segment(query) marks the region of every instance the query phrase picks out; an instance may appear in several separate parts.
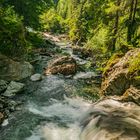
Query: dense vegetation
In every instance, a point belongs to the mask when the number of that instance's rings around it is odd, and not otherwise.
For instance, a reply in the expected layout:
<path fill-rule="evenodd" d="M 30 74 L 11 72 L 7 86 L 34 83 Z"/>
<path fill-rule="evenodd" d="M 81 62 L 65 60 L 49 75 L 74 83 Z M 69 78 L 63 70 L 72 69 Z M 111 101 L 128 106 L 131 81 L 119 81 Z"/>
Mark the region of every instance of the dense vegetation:
<path fill-rule="evenodd" d="M 39 23 L 39 15 L 44 11 L 42 10 L 47 9 L 53 5 L 53 2 L 50 0 L 51 1 L 45 0 L 47 1 L 27 0 L 22 0 L 18 1 L 12 0 L 0 0 L 0 46 L 0 52 L 13 57 L 19 57 L 24 55 L 30 51 L 32 47 L 40 46 L 42 42 L 41 38 L 35 32 L 31 32 L 26 28 L 29 27 L 30 27 L 36 30 L 37 30 L 41 27 Z"/>
<path fill-rule="evenodd" d="M 131 1 L 125 0 L 108 0 L 104 1 L 98 0 L 73 0 L 60 0 L 56 9 L 61 16 L 66 19 L 69 27 L 69 35 L 72 40 L 77 42 L 82 42 L 86 43 L 87 41 L 87 46 L 95 47 L 104 47 L 108 49 L 109 50 L 114 51 L 119 47 L 124 44 L 127 45 L 127 44 L 135 46 L 135 47 L 139 45 L 140 31 L 140 2 L 137 1 L 139 0 L 129 0 Z"/>
<path fill-rule="evenodd" d="M 63 33 L 68 34 L 69 38 L 74 44 L 87 47 L 104 54 L 111 52 L 110 54 L 119 50 L 124 51 L 131 46 L 136 47 L 140 47 L 140 1 L 136 0 L 88 0 L 45 0 L 41 1 L 33 0 L 22 0 L 18 1 L 12 0 L 1 0 L 0 11 L 0 44 L 1 42 L 0 50 L 3 52 L 10 52 L 7 50 L 16 49 L 22 50 L 21 52 L 27 51 L 37 43 L 32 43 L 36 40 L 30 38 L 35 35 L 29 35 L 25 27 L 30 27 L 36 30 L 52 32 L 53 33 Z"/>

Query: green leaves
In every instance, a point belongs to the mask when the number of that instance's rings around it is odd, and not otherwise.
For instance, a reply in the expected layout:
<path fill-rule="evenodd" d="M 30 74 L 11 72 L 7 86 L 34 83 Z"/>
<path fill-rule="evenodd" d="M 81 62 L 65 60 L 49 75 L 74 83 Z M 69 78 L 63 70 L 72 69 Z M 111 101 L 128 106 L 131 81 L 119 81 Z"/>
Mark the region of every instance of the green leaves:
<path fill-rule="evenodd" d="M 26 44 L 24 33 L 24 30 L 22 22 L 22 17 L 18 16 L 13 9 L 13 7 L 9 7 L 5 8 L 0 7 L 0 39 L 0 51 L 4 53 L 12 56 L 15 55 L 20 55 L 24 53 L 25 52 Z"/>
<path fill-rule="evenodd" d="M 53 8 L 51 8 L 51 9 L 45 12 L 44 11 L 42 15 L 40 15 L 40 22 L 42 26 L 43 29 L 50 32 L 57 33 L 61 33 L 65 32 L 65 25 L 66 27 L 64 19 L 59 15 L 57 13 L 55 9 Z"/>
<path fill-rule="evenodd" d="M 5 0 L 4 2 L 3 0 L 3 5 L 9 6 L 7 5 L 13 6 L 14 9 L 18 15 L 23 16 L 23 19 L 24 25 L 29 26 L 35 29 L 39 29 L 40 26 L 39 21 L 39 16 L 43 11 L 47 10 L 51 7 L 55 5 L 54 4 L 53 0 Z"/>

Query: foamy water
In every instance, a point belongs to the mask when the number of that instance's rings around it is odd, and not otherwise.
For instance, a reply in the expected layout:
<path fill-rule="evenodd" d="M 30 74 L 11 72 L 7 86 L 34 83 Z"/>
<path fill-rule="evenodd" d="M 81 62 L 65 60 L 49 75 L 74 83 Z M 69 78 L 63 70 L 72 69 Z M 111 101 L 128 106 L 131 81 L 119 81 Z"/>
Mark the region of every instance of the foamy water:
<path fill-rule="evenodd" d="M 122 103 L 112 99 L 106 99 L 92 105 L 92 104 L 84 101 L 83 99 L 79 98 L 73 98 L 75 99 L 65 97 L 65 100 L 63 101 L 52 100 L 52 101 L 51 105 L 47 106 L 37 106 L 33 103 L 29 103 L 27 107 L 28 107 L 29 111 L 35 114 L 48 118 L 57 118 L 58 120 L 51 122 L 46 122 L 41 125 L 40 125 L 33 131 L 31 136 L 26 139 L 27 140 L 110 140 L 114 139 L 123 140 L 139 140 L 140 121 L 139 116 L 140 118 L 140 108 L 136 105 L 132 103 Z"/>
<path fill-rule="evenodd" d="M 27 106 L 27 107 L 29 110 L 31 112 L 38 115 L 48 118 L 53 118 L 57 117 L 59 121 L 52 123 L 47 122 L 44 124 L 39 126 L 32 132 L 32 136 L 29 137 L 25 140 L 42 140 L 40 139 L 47 140 L 80 140 L 81 127 L 80 126 L 80 121 L 82 117 L 87 111 L 90 108 L 91 104 L 87 102 L 80 98 L 75 98 L 73 99 L 65 97 L 65 100 L 63 101 L 52 100 L 52 101 L 51 105 L 47 106 L 38 106 L 33 103 L 29 103 Z M 61 123 L 65 123 L 65 126 L 62 126 Z"/>

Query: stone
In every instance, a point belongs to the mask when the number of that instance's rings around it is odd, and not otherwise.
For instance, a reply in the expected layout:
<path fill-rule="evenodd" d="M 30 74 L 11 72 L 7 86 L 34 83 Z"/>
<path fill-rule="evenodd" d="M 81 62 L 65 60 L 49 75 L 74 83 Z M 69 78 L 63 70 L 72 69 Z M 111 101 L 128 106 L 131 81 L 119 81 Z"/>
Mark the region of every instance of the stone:
<path fill-rule="evenodd" d="M 30 79 L 32 81 L 41 81 L 42 79 L 42 75 L 40 74 L 35 74 L 31 76 Z"/>
<path fill-rule="evenodd" d="M 64 56 L 60 57 L 54 60 L 49 66 L 51 67 L 64 64 L 76 64 L 76 62 L 74 58 L 67 56 Z"/>
<path fill-rule="evenodd" d="M 131 86 L 130 88 L 126 90 L 126 91 L 121 98 L 122 101 L 129 102 L 129 101 L 134 102 L 139 105 L 140 105 L 140 89 L 138 89 L 135 87 Z"/>
<path fill-rule="evenodd" d="M 8 103 L 8 108 L 7 108 L 10 112 L 15 111 L 17 106 L 20 105 L 19 103 L 13 100 L 9 100 Z"/>
<path fill-rule="evenodd" d="M 12 59 L 7 57 L 7 56 L 0 54 L 0 79 L 3 79 L 7 81 L 17 81 L 28 77 L 32 75 L 34 70 L 32 65 L 28 62 L 17 62 L 13 60 Z"/>
<path fill-rule="evenodd" d="M 4 119 L 4 115 L 1 111 L 0 113 L 0 125 L 3 121 Z"/>
<path fill-rule="evenodd" d="M 129 69 L 129 61 L 135 58 L 139 55 L 140 51 L 140 49 L 134 49 L 129 51 L 125 54 L 126 55 L 121 58 L 108 69 L 107 74 L 106 72 L 103 76 L 103 80 L 101 88 L 101 93 L 104 95 L 117 95 L 122 96 L 125 92 L 126 90 L 130 88 L 131 85 L 135 85 L 140 86 L 140 82 L 138 82 L 138 80 L 133 79 L 133 75 L 130 74 Z"/>
<path fill-rule="evenodd" d="M 2 95 L 8 97 L 12 97 L 16 95 L 18 93 L 22 91 L 23 91 L 25 85 L 22 83 L 11 81 L 6 90 Z"/>
<path fill-rule="evenodd" d="M 96 79 L 97 75 L 95 72 L 81 72 L 77 74 L 76 74 L 73 78 L 77 80 L 78 79 L 84 80 L 91 79 Z"/>
<path fill-rule="evenodd" d="M 71 58 L 73 57 L 64 56 L 62 57 L 61 57 L 53 61 L 48 67 L 49 68 L 46 68 L 44 72 L 46 76 L 47 75 L 54 74 L 59 74 L 68 75 L 75 74 L 77 70 L 77 67 L 75 59 Z"/>
<path fill-rule="evenodd" d="M 8 119 L 5 119 L 2 124 L 3 127 L 8 125 L 9 123 Z"/>
<path fill-rule="evenodd" d="M 5 90 L 6 90 L 8 86 L 8 82 L 4 80 L 0 80 L 0 93 L 1 93 Z"/>

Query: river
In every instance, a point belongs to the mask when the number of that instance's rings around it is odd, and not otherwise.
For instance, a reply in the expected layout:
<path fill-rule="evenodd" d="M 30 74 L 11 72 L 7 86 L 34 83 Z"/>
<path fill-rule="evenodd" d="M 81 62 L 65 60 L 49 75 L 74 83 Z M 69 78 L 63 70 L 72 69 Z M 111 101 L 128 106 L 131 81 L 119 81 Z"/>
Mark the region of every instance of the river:
<path fill-rule="evenodd" d="M 10 115 L 9 119 L 5 121 L 3 125 L 4 125 L 0 131 L 0 136 L 1 140 L 80 140 L 80 135 L 82 128 L 80 125 L 80 121 L 83 115 L 85 114 L 92 104 L 86 100 L 81 97 L 75 96 L 76 93 L 80 88 L 85 86 L 84 82 L 82 82 L 76 78 L 70 77 L 65 77 L 61 75 L 52 75 L 48 76 L 44 76 L 42 81 L 36 82 L 31 82 L 30 80 L 26 80 L 26 89 L 24 93 L 17 98 L 25 103 L 19 108 L 19 110 Z M 43 67 L 47 67 L 48 56 L 39 56 L 39 62 L 35 65 L 36 72 L 42 73 Z M 78 61 L 78 63 L 86 63 L 86 61 L 73 54 L 71 49 L 61 44 L 63 52 L 68 53 Z M 92 72 L 84 73 L 86 72 L 79 72 L 77 76 L 88 76 L 92 75 Z"/>
<path fill-rule="evenodd" d="M 26 85 L 26 88 L 23 94 L 20 94 L 17 98 L 17 100 L 23 101 L 24 104 L 18 107 L 18 111 L 12 113 L 8 119 L 9 120 L 5 120 L 0 130 L 0 140 L 140 140 L 140 107 L 135 104 L 131 102 L 127 102 L 123 103 L 118 101 L 115 99 L 107 98 L 94 103 L 78 95 L 82 92 L 81 88 L 87 87 L 86 81 L 92 77 L 97 76 L 96 72 L 89 70 L 85 72 L 79 70 L 76 75 L 72 76 L 54 75 L 44 76 L 42 80 L 43 81 L 33 82 L 28 79 L 24 81 Z M 43 67 L 47 67 L 48 63 L 52 58 L 45 55 L 37 55 L 39 60 L 35 66 L 36 73 L 42 73 Z M 68 44 L 65 45 L 59 44 L 63 54 L 66 53 L 75 58 L 78 64 L 82 65 L 88 63 L 89 59 L 85 60 L 82 59 L 76 55 L 73 54 L 71 49 Z"/>

